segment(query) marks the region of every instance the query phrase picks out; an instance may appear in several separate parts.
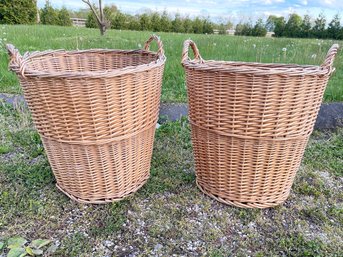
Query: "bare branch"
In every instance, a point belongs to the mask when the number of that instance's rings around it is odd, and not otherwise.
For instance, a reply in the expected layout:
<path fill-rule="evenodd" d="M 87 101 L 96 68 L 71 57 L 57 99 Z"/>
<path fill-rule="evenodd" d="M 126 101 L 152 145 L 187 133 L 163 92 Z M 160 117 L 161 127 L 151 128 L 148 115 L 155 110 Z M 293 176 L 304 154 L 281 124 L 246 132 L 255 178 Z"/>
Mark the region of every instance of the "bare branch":
<path fill-rule="evenodd" d="M 92 3 L 88 0 L 82 0 L 82 2 L 86 3 L 91 9 L 97 20 L 97 21 L 101 27 L 102 21 L 102 20 L 97 13 L 97 12 Z"/>

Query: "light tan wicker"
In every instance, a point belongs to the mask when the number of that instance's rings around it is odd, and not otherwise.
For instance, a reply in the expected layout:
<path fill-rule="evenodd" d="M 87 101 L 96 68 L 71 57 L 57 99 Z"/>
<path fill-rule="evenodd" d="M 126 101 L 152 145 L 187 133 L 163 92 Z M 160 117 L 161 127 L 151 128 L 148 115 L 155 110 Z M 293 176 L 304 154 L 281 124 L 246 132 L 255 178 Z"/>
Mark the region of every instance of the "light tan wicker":
<path fill-rule="evenodd" d="M 330 75 L 334 70 L 332 65 L 339 46 L 334 44 L 329 51 L 323 66 L 305 66 L 286 64 L 272 64 L 214 61 L 205 61 L 201 58 L 197 46 L 190 39 L 184 42 L 182 62 L 186 72 L 191 126 L 198 187 L 206 194 L 224 203 L 245 208 L 263 208 L 275 206 L 285 201 L 289 194 L 296 172 L 299 167 L 309 136 L 312 131 L 321 103 L 324 91 Z M 194 59 L 190 60 L 188 53 L 189 46 L 193 49 Z"/>
<path fill-rule="evenodd" d="M 93 203 L 104 203 L 119 200 L 137 190 L 145 183 L 149 176 L 150 165 L 155 128 L 158 116 L 163 71 L 165 60 L 163 45 L 159 38 L 154 35 L 146 42 L 144 50 L 122 50 L 96 49 L 77 51 L 69 51 L 61 50 L 27 53 L 23 56 L 11 45 L 7 46 L 11 58 L 10 67 L 19 77 L 25 98 L 31 111 L 34 123 L 41 136 L 48 158 L 57 181 L 57 187 L 71 198 L 80 202 Z M 158 44 L 158 53 L 149 51 L 149 45 L 155 39 Z"/>

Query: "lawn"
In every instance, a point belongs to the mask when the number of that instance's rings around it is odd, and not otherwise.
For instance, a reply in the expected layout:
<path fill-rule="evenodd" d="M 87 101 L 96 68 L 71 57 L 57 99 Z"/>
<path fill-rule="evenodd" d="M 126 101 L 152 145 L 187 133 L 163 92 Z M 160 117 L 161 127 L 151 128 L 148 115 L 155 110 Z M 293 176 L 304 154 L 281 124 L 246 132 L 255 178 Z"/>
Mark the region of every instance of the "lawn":
<path fill-rule="evenodd" d="M 335 41 L 329 40 L 277 38 L 260 38 L 217 35 L 202 35 L 167 33 L 158 33 L 164 43 L 167 60 L 164 77 L 162 95 L 162 102 L 186 102 L 186 92 L 183 69 L 180 63 L 183 40 L 190 38 L 196 42 L 204 59 L 210 59 L 238 61 L 294 63 L 318 65 L 322 63 L 327 51 Z M 99 36 L 99 31 L 95 29 L 48 26 L 10 26 L 2 25 L 0 29 L 0 44 L 11 43 L 20 48 L 20 52 L 51 49 L 76 49 L 99 48 L 134 49 L 141 48 L 152 32 L 121 31 L 111 30 L 103 37 Z M 335 63 L 336 71 L 331 78 L 323 100 L 328 101 L 343 101 L 343 52 L 340 51 Z M 5 47 L 0 47 L 0 92 L 13 93 L 21 93 L 18 82 L 14 74 L 7 71 L 8 59 Z"/>
<path fill-rule="evenodd" d="M 38 238 L 51 240 L 50 245 L 43 247 L 44 251 L 55 256 L 232 256 L 343 256 L 342 240 L 343 236 L 343 130 L 313 133 L 289 198 L 285 203 L 275 208 L 260 210 L 240 209 L 224 205 L 204 195 L 196 188 L 189 125 L 186 120 L 165 123 L 157 130 L 152 161 L 151 177 L 145 186 L 132 196 L 121 202 L 103 205 L 85 205 L 74 202 L 58 191 L 39 136 L 33 127 L 31 118 L 26 108 L 0 104 L 0 242 L 7 244 L 10 237 L 19 236 L 26 238 L 29 242 Z"/>

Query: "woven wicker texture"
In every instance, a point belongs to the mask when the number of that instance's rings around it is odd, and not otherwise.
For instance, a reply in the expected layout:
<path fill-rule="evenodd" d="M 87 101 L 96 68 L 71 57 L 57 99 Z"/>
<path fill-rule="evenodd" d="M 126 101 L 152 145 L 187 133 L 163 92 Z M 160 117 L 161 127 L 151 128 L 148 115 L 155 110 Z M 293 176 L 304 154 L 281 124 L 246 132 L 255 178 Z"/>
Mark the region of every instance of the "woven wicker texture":
<path fill-rule="evenodd" d="M 203 60 L 195 43 L 188 39 L 184 44 L 182 62 L 186 73 L 189 104 L 189 117 L 192 129 L 192 137 L 198 186 L 206 194 L 224 203 L 247 208 L 265 208 L 275 206 L 285 201 L 290 191 L 296 173 L 298 169 L 309 137 L 311 133 L 321 104 L 324 91 L 330 75 L 334 71 L 333 64 L 334 58 L 338 50 L 338 45 L 333 45 L 329 51 L 324 64 L 320 66 L 281 64 L 272 64 L 214 61 L 207 61 Z M 188 56 L 189 46 L 194 51 L 194 57 L 192 61 Z"/>
<path fill-rule="evenodd" d="M 81 202 L 102 203 L 119 200 L 140 188 L 148 178 L 149 174 L 155 128 L 158 116 L 162 79 L 165 60 L 163 45 L 159 38 L 154 35 L 146 43 L 144 49 L 131 51 L 123 50 L 96 49 L 77 51 L 69 51 L 61 50 L 27 53 L 22 57 L 12 45 L 7 45 L 10 56 L 10 69 L 17 73 L 36 127 L 42 138 L 53 171 L 57 181 L 57 186 L 70 197 Z M 153 40 L 157 41 L 159 51 L 153 52 L 148 49 Z"/>

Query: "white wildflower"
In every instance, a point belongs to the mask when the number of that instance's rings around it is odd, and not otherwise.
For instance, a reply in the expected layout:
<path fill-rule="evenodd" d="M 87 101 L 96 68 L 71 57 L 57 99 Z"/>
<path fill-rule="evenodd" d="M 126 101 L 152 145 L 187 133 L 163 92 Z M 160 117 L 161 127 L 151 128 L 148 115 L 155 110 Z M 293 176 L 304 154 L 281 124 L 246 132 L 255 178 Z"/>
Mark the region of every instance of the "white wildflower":
<path fill-rule="evenodd" d="M 256 48 L 256 44 L 253 44 L 253 48 L 255 49 Z"/>
<path fill-rule="evenodd" d="M 282 48 L 282 51 L 285 52 L 287 51 L 287 48 Z"/>
<path fill-rule="evenodd" d="M 312 58 L 314 59 L 318 56 L 316 54 L 312 54 L 311 57 Z"/>
<path fill-rule="evenodd" d="M 213 43 L 213 46 L 216 46 L 216 43 Z"/>
<path fill-rule="evenodd" d="M 140 44 L 138 44 L 138 47 L 141 48 L 143 46 Z"/>
<path fill-rule="evenodd" d="M 319 46 L 322 44 L 319 42 L 318 45 Z"/>

